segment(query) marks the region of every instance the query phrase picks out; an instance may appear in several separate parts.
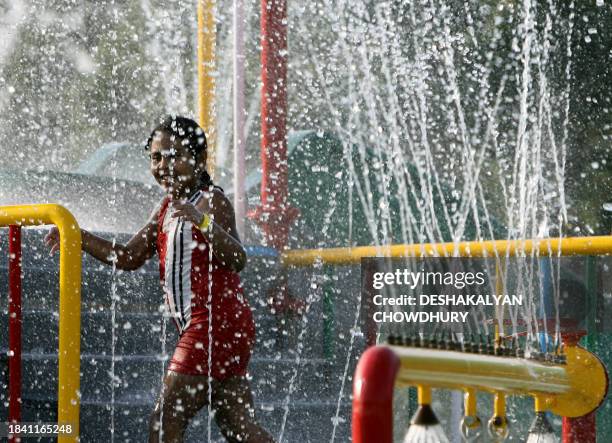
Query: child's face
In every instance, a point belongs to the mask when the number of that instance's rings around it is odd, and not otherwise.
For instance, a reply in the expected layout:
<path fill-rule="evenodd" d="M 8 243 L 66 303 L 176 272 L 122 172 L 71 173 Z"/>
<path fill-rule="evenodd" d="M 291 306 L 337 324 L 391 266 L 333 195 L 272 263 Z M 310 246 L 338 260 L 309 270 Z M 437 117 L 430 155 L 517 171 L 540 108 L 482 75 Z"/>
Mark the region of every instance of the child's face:
<path fill-rule="evenodd" d="M 185 197 L 192 193 L 196 188 L 198 180 L 196 169 L 195 161 L 186 146 L 182 146 L 180 139 L 174 139 L 173 136 L 165 132 L 156 132 L 153 138 L 150 148 L 150 165 L 151 171 L 156 180 L 164 190 L 175 198 L 180 198 Z"/>

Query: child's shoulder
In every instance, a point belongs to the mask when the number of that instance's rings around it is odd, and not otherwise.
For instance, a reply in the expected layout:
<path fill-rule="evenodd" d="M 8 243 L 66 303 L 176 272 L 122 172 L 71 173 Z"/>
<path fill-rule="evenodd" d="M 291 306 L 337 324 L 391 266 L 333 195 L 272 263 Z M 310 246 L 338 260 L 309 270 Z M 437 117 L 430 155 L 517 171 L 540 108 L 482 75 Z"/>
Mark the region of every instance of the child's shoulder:
<path fill-rule="evenodd" d="M 219 186 L 215 185 L 211 185 L 211 186 L 204 190 L 204 195 L 208 203 L 212 207 L 216 207 L 233 208 L 232 203 L 225 193 L 223 189 Z"/>
<path fill-rule="evenodd" d="M 210 186 L 204 187 L 201 191 L 204 195 L 208 195 L 210 197 L 208 198 L 215 197 L 217 198 L 222 197 L 226 197 L 225 193 L 223 188 L 217 185 L 211 184 Z"/>
<path fill-rule="evenodd" d="M 220 204 L 224 206 L 228 206 L 228 204 L 231 208 L 231 202 L 229 198 L 227 196 L 224 191 L 221 187 L 215 185 L 212 190 L 212 195 L 211 195 L 213 203 L 215 203 Z"/>

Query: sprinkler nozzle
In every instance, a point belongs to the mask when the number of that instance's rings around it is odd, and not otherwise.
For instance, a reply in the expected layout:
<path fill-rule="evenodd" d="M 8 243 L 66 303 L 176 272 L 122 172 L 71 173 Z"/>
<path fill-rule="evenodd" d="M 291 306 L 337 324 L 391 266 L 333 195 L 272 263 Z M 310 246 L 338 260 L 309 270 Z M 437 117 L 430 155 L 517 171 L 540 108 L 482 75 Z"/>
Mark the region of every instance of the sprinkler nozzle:
<path fill-rule="evenodd" d="M 536 416 L 530 428 L 528 437 L 526 443 L 558 443 L 559 440 L 557 438 L 552 427 L 548 421 L 545 412 L 539 411 L 541 412 L 536 412 Z"/>
<path fill-rule="evenodd" d="M 431 407 L 429 404 L 420 404 L 412 420 L 407 433 L 403 441 L 405 443 L 426 443 L 430 442 L 449 443 L 449 441 L 444 433 L 443 429 Z"/>
<path fill-rule="evenodd" d="M 482 422 L 478 416 L 464 416 L 461 421 L 461 436 L 465 442 L 475 442 L 479 440 L 482 433 Z"/>
<path fill-rule="evenodd" d="M 422 344 L 422 340 L 418 333 L 413 338 L 413 346 L 418 348 L 421 347 Z"/>
<path fill-rule="evenodd" d="M 446 336 L 445 332 L 442 332 L 440 339 L 437 344 L 437 348 L 441 350 L 447 350 L 449 346 L 448 345 L 448 340 L 446 337 Z"/>
<path fill-rule="evenodd" d="M 484 342 L 482 334 L 479 334 L 479 341 L 477 349 L 479 354 L 485 354 L 486 352 L 486 346 Z"/>
<path fill-rule="evenodd" d="M 495 347 L 491 339 L 491 336 L 489 335 L 487 336 L 486 349 L 486 353 L 489 355 L 497 355 Z"/>
<path fill-rule="evenodd" d="M 435 333 L 432 333 L 431 336 L 429 344 L 429 348 L 436 349 L 438 346 L 438 341 L 437 337 Z"/>
<path fill-rule="evenodd" d="M 457 340 L 455 338 L 455 334 L 453 333 L 451 333 L 451 337 L 449 343 L 449 350 L 454 351 L 461 351 L 461 343 Z"/>
<path fill-rule="evenodd" d="M 497 443 L 505 441 L 509 434 L 508 422 L 506 417 L 498 416 L 494 416 L 489 420 L 487 429 L 490 437 Z"/>
<path fill-rule="evenodd" d="M 421 347 L 425 348 L 429 348 L 431 340 L 425 335 L 424 333 L 421 339 Z"/>
<path fill-rule="evenodd" d="M 464 352 L 472 353 L 477 352 L 477 347 L 476 349 L 472 333 L 469 338 L 469 339 L 466 338 L 463 348 Z"/>

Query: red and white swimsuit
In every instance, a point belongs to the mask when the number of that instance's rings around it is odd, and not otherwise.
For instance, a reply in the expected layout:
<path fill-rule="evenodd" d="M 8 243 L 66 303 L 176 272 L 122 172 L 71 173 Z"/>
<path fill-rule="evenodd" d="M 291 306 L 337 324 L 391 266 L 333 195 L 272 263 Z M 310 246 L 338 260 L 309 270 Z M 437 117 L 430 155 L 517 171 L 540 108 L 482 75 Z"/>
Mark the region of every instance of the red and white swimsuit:
<path fill-rule="evenodd" d="M 168 209 L 170 200 L 166 197 L 160 209 L 158 221 L 157 249 L 159 257 L 161 282 L 164 289 L 167 305 L 180 335 L 178 343 L 168 369 L 176 372 L 193 375 L 208 375 L 209 329 L 210 316 L 208 306 L 210 301 L 212 314 L 212 351 L 211 356 L 212 366 L 210 374 L 213 378 L 221 380 L 229 377 L 245 375 L 250 357 L 255 335 L 255 328 L 250 307 L 244 296 L 238 273 L 222 265 L 214 256 L 209 261 L 209 243 L 200 230 L 190 222 L 179 218 L 172 218 Z M 198 191 L 188 200 L 195 205 L 202 196 L 203 191 Z"/>

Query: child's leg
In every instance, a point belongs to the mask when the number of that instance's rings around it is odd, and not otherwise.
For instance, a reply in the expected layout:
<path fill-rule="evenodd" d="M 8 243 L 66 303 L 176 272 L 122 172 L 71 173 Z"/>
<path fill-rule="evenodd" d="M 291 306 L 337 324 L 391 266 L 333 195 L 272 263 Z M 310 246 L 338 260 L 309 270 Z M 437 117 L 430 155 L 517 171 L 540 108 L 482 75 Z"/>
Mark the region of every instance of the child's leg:
<path fill-rule="evenodd" d="M 213 381 L 212 387 L 213 391 L 212 399 L 214 408 L 216 412 L 215 417 L 216 422 L 228 442 L 232 443 L 236 442 L 259 443 L 274 443 L 272 437 L 262 428 L 257 423 L 254 416 L 254 409 L 252 395 L 248 382 L 245 377 L 234 377 L 221 381 Z"/>
<path fill-rule="evenodd" d="M 149 423 L 149 443 L 179 443 L 183 441 L 183 435 L 191 418 L 195 416 L 200 409 L 208 403 L 208 386 L 207 377 L 182 374 L 172 371 L 168 371 L 165 377 L 163 390 L 152 414 Z M 162 434 L 160 439 L 160 423 Z"/>

